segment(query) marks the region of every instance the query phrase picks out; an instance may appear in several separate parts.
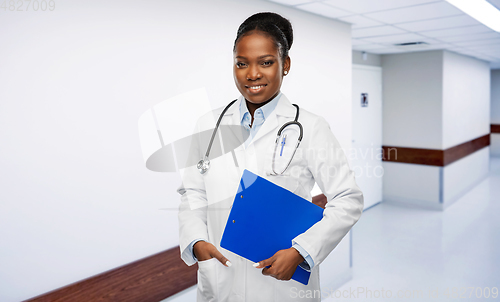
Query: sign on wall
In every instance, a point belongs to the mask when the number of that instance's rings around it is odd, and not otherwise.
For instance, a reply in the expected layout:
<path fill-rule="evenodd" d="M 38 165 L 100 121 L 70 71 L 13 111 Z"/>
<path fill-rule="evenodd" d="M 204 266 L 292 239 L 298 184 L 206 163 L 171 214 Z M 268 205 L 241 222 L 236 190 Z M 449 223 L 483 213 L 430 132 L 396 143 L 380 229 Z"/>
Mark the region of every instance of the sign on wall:
<path fill-rule="evenodd" d="M 367 107 L 368 105 L 368 93 L 361 93 L 361 107 Z"/>

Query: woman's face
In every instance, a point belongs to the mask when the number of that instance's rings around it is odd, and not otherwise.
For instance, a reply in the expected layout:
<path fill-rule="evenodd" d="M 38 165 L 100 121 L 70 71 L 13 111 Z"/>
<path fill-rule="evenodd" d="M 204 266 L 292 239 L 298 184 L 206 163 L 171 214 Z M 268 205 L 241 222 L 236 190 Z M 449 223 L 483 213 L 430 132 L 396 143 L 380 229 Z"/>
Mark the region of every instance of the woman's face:
<path fill-rule="evenodd" d="M 279 55 L 278 50 L 272 38 L 259 31 L 255 31 L 250 34 L 242 37 L 237 44 L 234 53 L 234 78 L 237 88 L 246 100 L 254 104 L 259 104 L 264 103 L 270 100 L 279 93 L 283 78 L 284 72 L 289 70 L 290 66 L 290 60 L 288 56 L 284 63 Z"/>

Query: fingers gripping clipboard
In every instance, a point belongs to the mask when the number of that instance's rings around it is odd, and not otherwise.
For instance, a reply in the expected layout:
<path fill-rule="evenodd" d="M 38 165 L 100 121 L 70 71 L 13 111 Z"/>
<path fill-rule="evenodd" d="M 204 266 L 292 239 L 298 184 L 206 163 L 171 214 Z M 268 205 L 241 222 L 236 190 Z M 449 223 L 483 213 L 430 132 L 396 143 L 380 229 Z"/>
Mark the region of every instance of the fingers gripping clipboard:
<path fill-rule="evenodd" d="M 241 178 L 240 183 L 221 241 L 222 247 L 251 261 L 256 262 L 272 257 L 277 251 L 292 247 L 292 239 L 303 233 L 323 218 L 323 209 L 303 198 L 245 169 Z M 298 266 L 292 278 L 301 283 L 307 285 L 309 280 L 310 273 Z"/>

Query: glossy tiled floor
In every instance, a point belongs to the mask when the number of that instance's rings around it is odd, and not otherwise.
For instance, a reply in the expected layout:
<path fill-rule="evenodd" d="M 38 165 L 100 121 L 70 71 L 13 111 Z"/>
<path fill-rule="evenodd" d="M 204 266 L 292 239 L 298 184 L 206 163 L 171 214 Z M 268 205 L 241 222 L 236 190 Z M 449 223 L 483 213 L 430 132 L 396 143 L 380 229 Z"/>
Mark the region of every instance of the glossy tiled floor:
<path fill-rule="evenodd" d="M 353 230 L 353 279 L 335 291 L 323 290 L 329 297 L 326 301 L 338 300 L 347 301 L 429 301 L 500 301 L 500 292 L 497 291 L 497 298 L 493 299 L 495 288 L 500 291 L 500 158 L 491 158 L 489 176 L 455 203 L 442 212 L 403 207 L 382 203 L 366 211 Z M 475 297 L 481 294 L 482 298 Z"/>

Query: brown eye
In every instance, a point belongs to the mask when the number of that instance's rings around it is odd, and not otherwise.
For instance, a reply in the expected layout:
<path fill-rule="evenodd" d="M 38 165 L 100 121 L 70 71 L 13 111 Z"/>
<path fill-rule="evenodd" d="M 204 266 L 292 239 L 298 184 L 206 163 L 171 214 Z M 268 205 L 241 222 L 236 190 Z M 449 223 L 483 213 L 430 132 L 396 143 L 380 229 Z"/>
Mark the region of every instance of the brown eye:
<path fill-rule="evenodd" d="M 246 64 L 241 62 L 237 62 L 236 64 L 237 68 L 241 68 L 246 66 Z"/>
<path fill-rule="evenodd" d="M 274 62 L 275 61 L 266 61 L 262 63 L 262 65 L 267 66 L 271 66 Z"/>

